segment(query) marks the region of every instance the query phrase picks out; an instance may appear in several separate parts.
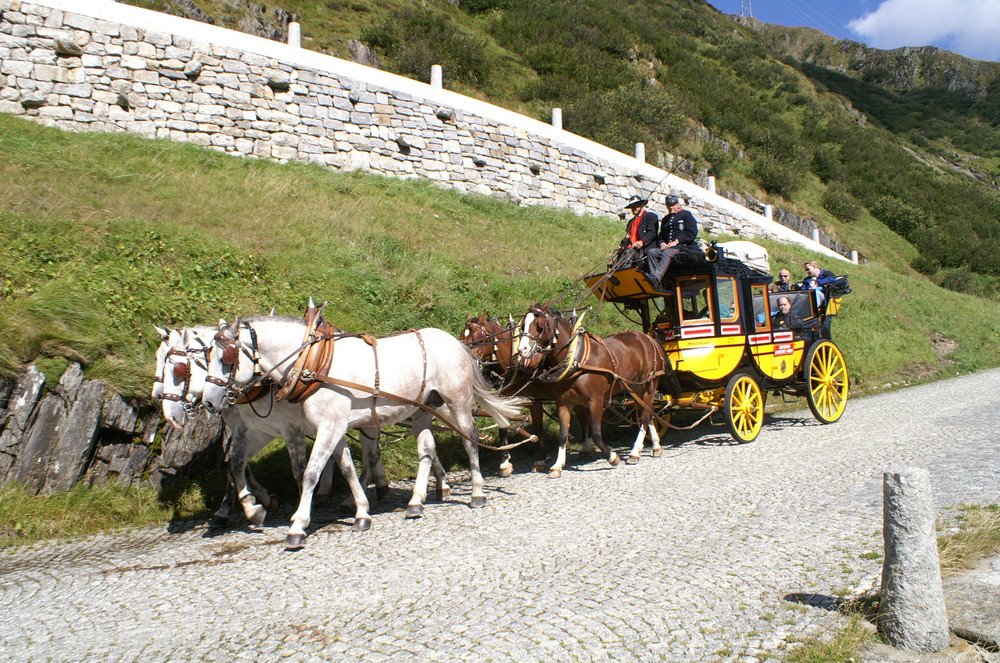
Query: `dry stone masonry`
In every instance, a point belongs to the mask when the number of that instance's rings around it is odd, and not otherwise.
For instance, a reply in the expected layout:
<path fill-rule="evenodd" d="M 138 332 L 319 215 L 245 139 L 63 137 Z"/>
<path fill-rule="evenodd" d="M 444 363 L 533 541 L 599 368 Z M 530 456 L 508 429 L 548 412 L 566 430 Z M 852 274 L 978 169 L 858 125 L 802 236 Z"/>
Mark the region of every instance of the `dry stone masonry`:
<path fill-rule="evenodd" d="M 518 203 L 568 208 L 578 213 L 618 214 L 623 201 L 636 192 L 676 193 L 685 198 L 708 232 L 769 237 L 802 244 L 837 258 L 844 257 L 763 216 L 665 171 L 557 128 L 471 98 L 368 67 L 265 39 L 105 0 L 0 0 L 0 112 L 20 115 L 69 131 L 125 132 L 145 137 L 192 143 L 246 157 L 311 162 L 338 169 L 360 169 L 389 176 L 427 178 L 465 192 L 505 196 Z"/>
<path fill-rule="evenodd" d="M 200 411 L 192 424 L 178 431 L 163 423 L 158 408 L 127 401 L 108 390 L 103 381 L 85 380 L 80 364 L 71 363 L 51 389 L 45 390 L 46 376 L 33 364 L 16 380 L 0 379 L 0 487 L 14 481 L 34 492 L 54 493 L 68 490 L 80 480 L 93 484 L 116 483 L 121 486 L 150 485 L 156 487 L 176 479 L 192 477 L 221 464 L 226 439 L 221 417 Z"/>

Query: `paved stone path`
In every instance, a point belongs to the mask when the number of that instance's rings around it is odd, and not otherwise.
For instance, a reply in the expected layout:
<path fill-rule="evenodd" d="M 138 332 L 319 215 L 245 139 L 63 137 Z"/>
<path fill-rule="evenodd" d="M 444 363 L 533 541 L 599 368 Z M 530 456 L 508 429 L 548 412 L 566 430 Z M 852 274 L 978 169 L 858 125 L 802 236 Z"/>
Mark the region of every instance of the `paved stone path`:
<path fill-rule="evenodd" d="M 734 446 L 722 426 L 672 434 L 665 456 L 612 470 L 602 461 L 580 462 L 556 480 L 528 472 L 487 479 L 489 503 L 483 510 L 468 509 L 468 484 L 458 483 L 452 502 L 430 505 L 422 521 L 403 520 L 404 486 L 375 515 L 372 531 L 358 534 L 332 512 L 321 512 L 305 549 L 293 554 L 281 549 L 288 514 L 279 514 L 260 532 L 233 530 L 208 538 L 203 529 L 180 526 L 0 552 L 0 660 L 263 661 L 747 661 L 778 655 L 803 639 L 833 630 L 841 617 L 823 608 L 833 597 L 867 590 L 877 584 L 881 561 L 861 557 L 881 550 L 881 475 L 884 470 L 914 465 L 930 469 L 939 506 L 1000 501 L 1000 371 L 992 371 L 852 401 L 840 423 L 821 427 L 805 410 L 772 416 L 755 444 Z"/>

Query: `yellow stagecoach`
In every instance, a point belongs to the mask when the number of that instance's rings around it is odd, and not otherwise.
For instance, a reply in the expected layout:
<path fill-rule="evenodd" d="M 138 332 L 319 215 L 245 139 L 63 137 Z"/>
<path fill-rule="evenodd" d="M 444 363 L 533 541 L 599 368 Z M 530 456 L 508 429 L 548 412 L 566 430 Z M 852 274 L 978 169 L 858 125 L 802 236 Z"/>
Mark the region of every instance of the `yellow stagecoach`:
<path fill-rule="evenodd" d="M 665 380 L 657 409 L 667 421 L 677 410 L 701 410 L 707 415 L 722 410 L 732 436 L 741 443 L 755 440 L 762 426 L 767 393 L 806 398 L 813 415 L 824 424 L 837 421 L 844 412 L 848 396 L 848 369 L 842 352 L 830 337 L 830 323 L 850 289 L 845 276 L 823 289 L 770 293 L 767 288 L 773 279 L 769 272 L 766 250 L 749 242 L 731 242 L 675 257 L 661 284 L 654 283 L 638 265 L 587 276 L 584 280 L 600 301 L 615 303 L 625 316 L 662 342 L 674 374 Z M 784 295 L 790 299 L 792 312 L 802 323 L 798 330 L 772 328 L 772 317 L 777 311 L 777 300 Z"/>

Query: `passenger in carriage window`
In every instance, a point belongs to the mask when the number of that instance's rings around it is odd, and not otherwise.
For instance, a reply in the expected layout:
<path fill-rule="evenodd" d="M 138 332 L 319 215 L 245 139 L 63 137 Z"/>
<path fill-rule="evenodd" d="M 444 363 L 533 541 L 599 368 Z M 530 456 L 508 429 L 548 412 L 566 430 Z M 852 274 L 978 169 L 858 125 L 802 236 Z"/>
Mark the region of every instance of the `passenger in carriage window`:
<path fill-rule="evenodd" d="M 800 330 L 806 327 L 805 323 L 799 316 L 792 312 L 790 298 L 783 296 L 777 299 L 778 311 L 772 315 L 772 330 Z"/>
<path fill-rule="evenodd" d="M 804 265 L 808 276 L 800 283 L 800 289 L 813 290 L 817 307 L 823 307 L 826 298 L 823 287 L 836 281 L 836 277 L 832 272 L 820 268 L 815 260 L 809 260 Z"/>
<path fill-rule="evenodd" d="M 802 281 L 799 287 L 801 289 L 819 289 L 834 282 L 837 278 L 832 272 L 820 268 L 815 260 L 810 260 L 804 264 L 808 276 Z"/>
<path fill-rule="evenodd" d="M 790 271 L 786 268 L 782 268 L 779 272 L 778 280 L 774 281 L 768 286 L 769 292 L 785 292 L 799 289 L 798 284 L 790 282 Z"/>

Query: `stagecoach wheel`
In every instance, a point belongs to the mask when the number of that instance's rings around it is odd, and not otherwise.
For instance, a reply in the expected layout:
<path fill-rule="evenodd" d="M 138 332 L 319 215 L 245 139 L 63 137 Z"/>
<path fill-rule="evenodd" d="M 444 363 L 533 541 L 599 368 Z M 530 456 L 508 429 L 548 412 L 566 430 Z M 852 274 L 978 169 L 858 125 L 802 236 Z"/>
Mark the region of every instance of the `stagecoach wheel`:
<path fill-rule="evenodd" d="M 847 366 L 843 355 L 838 346 L 831 341 L 824 340 L 811 347 L 805 359 L 806 397 L 810 409 L 816 419 L 825 424 L 836 422 L 842 415 L 846 407 L 849 386 Z"/>
<path fill-rule="evenodd" d="M 731 435 L 735 440 L 741 443 L 749 443 L 756 439 L 761 429 L 764 415 L 764 399 L 758 383 L 750 376 L 744 373 L 739 373 L 732 376 L 727 384 L 724 400 L 724 412 Z"/>

